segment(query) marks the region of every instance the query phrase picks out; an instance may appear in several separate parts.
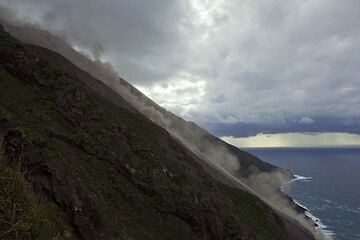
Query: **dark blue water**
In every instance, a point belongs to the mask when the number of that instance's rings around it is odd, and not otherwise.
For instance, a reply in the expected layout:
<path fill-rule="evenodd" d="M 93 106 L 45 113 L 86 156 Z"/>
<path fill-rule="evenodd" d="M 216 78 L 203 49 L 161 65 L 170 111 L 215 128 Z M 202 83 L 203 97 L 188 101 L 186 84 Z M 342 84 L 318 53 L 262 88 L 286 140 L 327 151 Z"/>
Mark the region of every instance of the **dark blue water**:
<path fill-rule="evenodd" d="M 320 219 L 320 226 L 322 223 L 328 236 L 336 234 L 329 239 L 344 240 L 360 240 L 360 148 L 260 148 L 251 148 L 246 150 L 266 161 L 278 166 L 285 168 L 290 169 L 294 174 L 307 177 L 302 180 L 294 181 L 286 185 L 283 190 L 295 199 L 300 204 L 306 207 L 310 213 Z"/>

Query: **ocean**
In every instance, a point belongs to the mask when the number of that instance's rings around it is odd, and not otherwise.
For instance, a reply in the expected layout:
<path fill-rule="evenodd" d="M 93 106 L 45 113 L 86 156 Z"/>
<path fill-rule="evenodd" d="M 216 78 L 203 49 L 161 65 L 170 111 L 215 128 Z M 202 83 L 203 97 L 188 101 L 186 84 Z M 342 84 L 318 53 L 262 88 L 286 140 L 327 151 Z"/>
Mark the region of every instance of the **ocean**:
<path fill-rule="evenodd" d="M 360 240 L 360 148 L 248 148 L 247 151 L 259 157 L 263 160 L 283 168 L 290 169 L 297 177 L 297 179 L 283 186 L 283 191 L 290 195 L 299 204 L 309 210 L 308 215 L 317 220 L 318 224 L 326 235 L 328 239 L 339 240 Z"/>

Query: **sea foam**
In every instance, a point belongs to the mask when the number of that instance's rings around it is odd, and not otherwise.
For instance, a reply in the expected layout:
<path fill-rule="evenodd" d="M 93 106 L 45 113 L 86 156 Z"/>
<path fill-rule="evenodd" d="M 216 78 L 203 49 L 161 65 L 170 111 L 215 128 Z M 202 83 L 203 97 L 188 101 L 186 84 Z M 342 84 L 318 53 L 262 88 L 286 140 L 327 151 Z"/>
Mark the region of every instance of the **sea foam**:
<path fill-rule="evenodd" d="M 315 222 L 318 226 L 316 228 L 320 230 L 324 235 L 326 240 L 334 240 L 335 234 L 334 232 L 327 228 L 329 227 L 327 226 L 321 222 L 321 220 L 313 215 L 310 211 L 306 210 L 305 214 Z M 296 202 L 297 204 L 301 206 L 300 204 Z"/>
<path fill-rule="evenodd" d="M 298 202 L 299 201 L 294 200 L 295 203 L 304 209 L 305 209 L 305 215 L 313 220 L 317 225 L 316 229 L 319 229 L 324 235 L 326 240 L 334 240 L 335 238 L 335 233 L 328 228 L 328 226 L 327 226 L 321 222 L 321 220 L 312 214 L 307 207 Z M 285 184 L 290 184 L 291 182 L 298 181 L 311 181 L 312 179 L 312 177 L 301 176 L 299 175 L 294 175 L 295 178 L 290 181 L 287 183 Z M 283 190 L 283 187 L 280 188 Z"/>
<path fill-rule="evenodd" d="M 294 175 L 295 178 L 291 181 L 308 181 L 312 180 L 312 177 L 301 176 L 299 175 Z"/>

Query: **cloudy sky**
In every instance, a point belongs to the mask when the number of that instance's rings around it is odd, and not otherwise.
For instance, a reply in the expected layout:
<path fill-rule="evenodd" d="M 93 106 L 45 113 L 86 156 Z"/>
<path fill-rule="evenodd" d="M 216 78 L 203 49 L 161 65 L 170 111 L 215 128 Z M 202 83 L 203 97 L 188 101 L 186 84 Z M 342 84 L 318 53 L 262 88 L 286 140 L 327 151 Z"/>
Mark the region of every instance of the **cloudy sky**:
<path fill-rule="evenodd" d="M 122 77 L 137 87 L 159 104 L 186 119 L 196 122 L 218 136 L 238 138 L 263 133 L 313 132 L 327 133 L 331 132 L 357 134 L 360 130 L 360 0 L 354 0 L 141 0 L 0 0 L 0 6 L 21 22 L 36 24 L 51 33 L 65 37 L 75 47 L 105 61 L 109 61 Z"/>

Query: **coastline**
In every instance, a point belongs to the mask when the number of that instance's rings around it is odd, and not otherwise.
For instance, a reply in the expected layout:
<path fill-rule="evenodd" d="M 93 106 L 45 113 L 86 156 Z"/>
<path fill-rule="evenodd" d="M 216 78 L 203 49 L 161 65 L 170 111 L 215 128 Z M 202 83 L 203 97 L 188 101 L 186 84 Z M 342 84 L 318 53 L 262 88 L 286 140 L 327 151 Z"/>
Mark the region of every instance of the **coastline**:
<path fill-rule="evenodd" d="M 321 222 L 321 219 L 313 215 L 306 206 L 305 206 L 291 196 L 284 190 L 284 186 L 288 186 L 292 183 L 298 181 L 311 181 L 312 177 L 301 176 L 299 175 L 293 174 L 294 178 L 289 181 L 282 184 L 280 188 L 282 192 L 290 197 L 293 201 L 299 208 L 304 210 L 304 214 L 313 221 L 316 227 L 316 229 L 321 231 L 325 237 L 325 240 L 335 240 L 335 234 L 332 230 L 328 229 L 328 226 Z"/>

